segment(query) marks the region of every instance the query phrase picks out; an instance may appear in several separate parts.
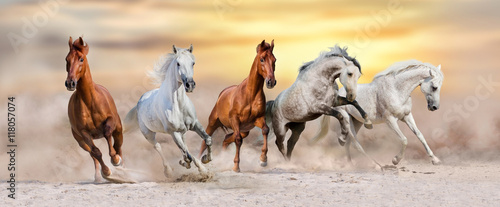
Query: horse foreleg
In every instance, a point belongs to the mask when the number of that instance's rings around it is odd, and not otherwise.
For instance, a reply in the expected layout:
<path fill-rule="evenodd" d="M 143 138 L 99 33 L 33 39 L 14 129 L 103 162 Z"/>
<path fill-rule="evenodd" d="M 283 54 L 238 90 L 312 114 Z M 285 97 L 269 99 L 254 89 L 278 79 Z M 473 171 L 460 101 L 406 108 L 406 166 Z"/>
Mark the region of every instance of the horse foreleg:
<path fill-rule="evenodd" d="M 110 118 L 108 118 L 105 123 L 104 130 L 104 137 L 106 138 L 108 145 L 111 162 L 114 166 L 120 166 L 122 163 L 121 152 L 120 148 L 122 144 L 123 140 L 121 133 L 115 133 L 116 131 L 116 125 L 114 121 Z M 115 140 L 114 139 L 115 143 L 114 146 L 112 145 L 113 141 L 112 140 L 112 136 L 114 136 Z M 116 137 L 119 136 L 119 138 Z"/>
<path fill-rule="evenodd" d="M 291 155 L 293 150 L 296 143 L 300 137 L 300 135 L 303 131 L 305 128 L 305 123 L 292 123 L 294 124 L 289 124 L 289 127 L 292 132 L 291 136 L 290 137 L 287 142 L 287 159 L 290 160 L 291 160 Z"/>
<path fill-rule="evenodd" d="M 172 134 L 172 138 L 173 136 L 175 142 L 183 154 L 183 160 L 180 160 L 179 163 L 180 165 L 185 167 L 190 170 L 191 165 L 189 164 L 193 161 L 195 162 L 193 163 L 197 166 L 200 173 L 205 173 L 207 172 L 206 168 L 202 165 L 201 161 L 191 155 L 184 141 L 183 134 L 180 132 L 175 132 Z"/>
<path fill-rule="evenodd" d="M 73 135 L 74 137 L 77 141 L 80 147 L 86 151 L 90 153 L 89 154 L 94 162 L 95 171 L 94 180 L 96 183 L 102 182 L 101 169 L 101 167 L 98 160 L 92 156 L 91 152 L 91 148 L 87 145 L 81 136 L 80 136 L 72 130 Z"/>
<path fill-rule="evenodd" d="M 399 128 L 398 124 L 397 123 L 398 119 L 392 116 L 387 118 L 387 123 L 392 130 L 397 134 L 401 141 L 402 146 L 398 155 L 396 155 L 392 161 L 394 165 L 397 165 L 401 160 L 404 156 L 404 154 L 407 144 L 407 139 Z"/>
<path fill-rule="evenodd" d="M 346 140 L 348 133 L 348 127 L 349 123 L 346 123 L 346 118 L 338 111 L 334 109 L 332 109 L 326 114 L 334 117 L 338 120 L 340 124 L 341 132 L 340 136 L 338 138 L 339 144 L 342 146 L 344 146 L 346 142 Z"/>
<path fill-rule="evenodd" d="M 234 132 L 232 133 L 226 134 L 222 144 L 223 148 L 223 150 L 226 150 L 229 144 L 233 143 L 235 140 L 235 138 L 233 136 Z"/>
<path fill-rule="evenodd" d="M 412 131 L 418 138 L 422 144 L 423 144 L 427 153 L 430 158 L 431 156 L 431 160 L 434 165 L 440 164 L 440 159 L 435 156 L 430 148 L 427 143 L 423 135 L 419 130 L 417 127 L 415 122 L 411 113 L 408 114 L 408 115 L 404 117 L 404 120 L 405 122 Z"/>
<path fill-rule="evenodd" d="M 275 143 L 277 146 L 279 150 L 285 159 L 287 159 L 286 155 L 285 154 L 284 144 L 283 143 L 288 129 L 287 127 L 282 125 L 274 120 L 273 119 L 272 125 L 273 123 L 274 134 L 275 132 L 276 138 Z"/>
<path fill-rule="evenodd" d="M 266 118 L 267 117 L 263 116 L 261 117 L 260 117 L 256 120 L 255 125 L 256 126 L 262 129 L 263 141 L 262 152 L 260 158 L 262 168 L 263 167 L 267 166 L 267 161 L 268 143 L 268 135 L 270 130 L 266 123 Z"/>
<path fill-rule="evenodd" d="M 82 137 L 85 144 L 89 146 L 91 156 L 98 161 L 102 168 L 102 170 L 101 172 L 104 177 L 107 177 L 111 175 L 111 171 L 110 170 L 105 164 L 102 159 L 102 154 L 100 150 L 95 146 L 93 142 L 93 138 L 87 133 L 86 132 L 82 132 Z"/>
<path fill-rule="evenodd" d="M 194 126 L 194 130 L 203 140 L 206 146 L 205 146 L 208 150 L 207 149 L 207 154 L 202 157 L 201 159 L 204 164 L 205 164 L 211 161 L 212 159 L 212 148 L 211 150 L 212 142 L 212 138 L 206 133 L 201 124 L 197 120 Z M 201 154 L 200 155 L 201 157 Z"/>
<path fill-rule="evenodd" d="M 356 100 L 352 101 L 352 102 L 347 100 L 347 98 L 339 96 L 337 98 L 337 104 L 338 106 L 343 105 L 348 105 L 346 104 L 352 105 L 357 109 L 365 121 L 364 125 L 366 128 L 371 129 L 373 128 L 373 124 L 372 123 L 368 118 L 366 113 L 359 104 Z"/>

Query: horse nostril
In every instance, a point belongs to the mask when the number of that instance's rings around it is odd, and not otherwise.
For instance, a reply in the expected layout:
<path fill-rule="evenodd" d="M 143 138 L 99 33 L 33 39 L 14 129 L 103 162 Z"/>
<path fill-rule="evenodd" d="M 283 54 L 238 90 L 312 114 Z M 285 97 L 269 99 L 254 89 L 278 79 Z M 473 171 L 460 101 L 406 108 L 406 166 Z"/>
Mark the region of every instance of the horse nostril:
<path fill-rule="evenodd" d="M 69 82 L 65 81 L 65 87 L 68 87 L 68 83 Z"/>
<path fill-rule="evenodd" d="M 435 110 L 439 109 L 435 106 L 432 106 L 433 111 L 434 110 Z"/>

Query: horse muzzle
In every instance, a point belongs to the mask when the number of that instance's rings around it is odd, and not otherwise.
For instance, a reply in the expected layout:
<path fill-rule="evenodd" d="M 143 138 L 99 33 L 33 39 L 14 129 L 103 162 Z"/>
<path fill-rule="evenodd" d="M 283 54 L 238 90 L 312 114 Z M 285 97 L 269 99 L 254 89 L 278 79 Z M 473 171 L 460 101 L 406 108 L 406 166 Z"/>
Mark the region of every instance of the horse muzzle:
<path fill-rule="evenodd" d="M 265 80 L 266 84 L 266 87 L 269 89 L 275 88 L 274 87 L 277 83 L 278 82 L 274 79 L 267 79 Z"/>
<path fill-rule="evenodd" d="M 67 80 L 66 82 L 65 80 L 65 85 L 68 91 L 74 91 L 76 89 L 77 81 L 71 80 Z"/>
<path fill-rule="evenodd" d="M 429 104 L 428 103 L 428 107 L 427 105 L 429 111 L 435 111 L 439 109 L 439 105 Z"/>
<path fill-rule="evenodd" d="M 186 81 L 185 84 L 185 88 L 186 92 L 188 92 L 189 93 L 194 91 L 196 85 L 195 81 L 191 80 L 190 81 Z"/>

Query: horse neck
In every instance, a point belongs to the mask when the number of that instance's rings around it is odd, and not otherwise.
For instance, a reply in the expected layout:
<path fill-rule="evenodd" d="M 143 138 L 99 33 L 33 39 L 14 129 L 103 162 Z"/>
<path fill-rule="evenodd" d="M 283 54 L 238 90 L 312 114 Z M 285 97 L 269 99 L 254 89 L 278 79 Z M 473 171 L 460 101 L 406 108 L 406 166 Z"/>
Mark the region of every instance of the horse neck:
<path fill-rule="evenodd" d="M 173 103 L 176 98 L 178 100 L 183 98 L 183 93 L 185 96 L 185 91 L 183 88 L 181 83 L 177 80 L 177 76 L 175 68 L 176 68 L 174 62 L 176 61 L 172 61 L 169 65 L 167 69 L 166 77 L 163 81 L 159 89 L 162 96 L 169 100 Z"/>
<path fill-rule="evenodd" d="M 255 95 L 261 91 L 263 91 L 264 79 L 259 73 L 259 70 L 263 70 L 262 69 L 259 63 L 258 57 L 257 56 L 254 60 L 250 73 L 247 79 L 245 79 L 247 82 L 246 89 L 251 95 Z"/>
<path fill-rule="evenodd" d="M 417 87 L 427 78 L 429 74 L 427 70 L 423 67 L 419 67 L 421 68 L 404 72 L 400 74 L 396 75 L 396 78 L 394 82 L 395 89 L 401 94 L 399 97 L 407 99 L 409 98 L 413 90 Z"/>
<path fill-rule="evenodd" d="M 84 102 L 88 105 L 90 104 L 95 96 L 96 91 L 95 90 L 95 83 L 93 82 L 90 70 L 88 63 L 83 66 L 82 70 L 84 71 L 83 76 L 78 80 L 77 84 L 77 88 L 76 92 L 80 94 Z"/>

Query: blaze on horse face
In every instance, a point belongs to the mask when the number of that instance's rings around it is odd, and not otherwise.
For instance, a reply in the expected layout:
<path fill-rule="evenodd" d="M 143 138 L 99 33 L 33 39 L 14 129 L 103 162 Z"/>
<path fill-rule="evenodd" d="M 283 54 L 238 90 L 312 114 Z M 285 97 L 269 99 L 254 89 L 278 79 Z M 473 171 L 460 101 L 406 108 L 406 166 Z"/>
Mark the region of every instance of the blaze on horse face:
<path fill-rule="evenodd" d="M 429 69 L 429 77 L 420 85 L 422 93 L 424 93 L 425 96 L 428 104 L 428 110 L 433 111 L 439 109 L 440 103 L 440 91 L 442 84 L 443 79 L 441 75 L 431 69 L 430 71 Z M 439 72 L 441 68 L 440 64 L 437 68 Z"/>
<path fill-rule="evenodd" d="M 186 92 L 192 92 L 195 88 L 196 84 L 193 78 L 194 73 L 194 69 L 195 62 L 193 56 L 191 55 L 193 50 L 193 46 L 191 45 L 189 49 L 185 49 L 177 48 L 174 44 L 173 47 L 173 52 L 178 55 L 177 59 L 176 60 L 176 66 L 178 71 L 177 76 L 178 74 L 177 80 L 181 82 L 185 88 Z M 190 55 L 185 55 L 188 54 Z"/>
<path fill-rule="evenodd" d="M 80 78 L 84 75 L 87 62 L 86 56 L 88 53 L 89 49 L 88 45 L 87 45 L 80 36 L 74 43 L 71 36 L 69 39 L 69 44 L 70 50 L 66 58 L 66 64 L 67 78 L 65 82 L 65 85 L 68 91 L 74 91 Z"/>
<path fill-rule="evenodd" d="M 275 78 L 274 71 L 275 73 L 275 65 L 276 59 L 273 53 L 274 45 L 274 40 L 272 40 L 271 44 L 267 43 L 266 43 L 264 39 L 257 47 L 257 56 L 259 59 L 259 65 L 258 70 L 259 68 L 259 73 L 263 78 L 264 76 L 266 86 L 268 89 L 272 89 L 276 84 L 277 82 Z"/>

